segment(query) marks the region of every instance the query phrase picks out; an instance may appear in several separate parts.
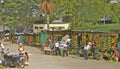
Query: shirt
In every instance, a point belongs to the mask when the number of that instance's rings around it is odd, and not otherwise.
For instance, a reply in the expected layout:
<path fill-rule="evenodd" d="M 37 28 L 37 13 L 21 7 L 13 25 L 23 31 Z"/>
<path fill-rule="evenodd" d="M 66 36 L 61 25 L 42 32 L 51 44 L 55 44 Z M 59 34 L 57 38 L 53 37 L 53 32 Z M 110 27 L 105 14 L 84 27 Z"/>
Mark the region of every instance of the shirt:
<path fill-rule="evenodd" d="M 115 52 L 115 56 L 114 54 L 115 58 L 119 58 L 119 53 L 117 52 Z"/>
<path fill-rule="evenodd" d="M 1 43 L 1 48 L 4 49 L 4 45 L 2 44 Z"/>
<path fill-rule="evenodd" d="M 90 45 L 86 45 L 88 46 L 84 46 L 84 50 L 89 50 L 90 49 Z"/>
<path fill-rule="evenodd" d="M 59 43 L 57 41 L 55 44 L 55 47 L 59 47 Z"/>
<path fill-rule="evenodd" d="M 19 46 L 18 50 L 20 51 L 24 51 L 24 47 L 20 46 Z"/>

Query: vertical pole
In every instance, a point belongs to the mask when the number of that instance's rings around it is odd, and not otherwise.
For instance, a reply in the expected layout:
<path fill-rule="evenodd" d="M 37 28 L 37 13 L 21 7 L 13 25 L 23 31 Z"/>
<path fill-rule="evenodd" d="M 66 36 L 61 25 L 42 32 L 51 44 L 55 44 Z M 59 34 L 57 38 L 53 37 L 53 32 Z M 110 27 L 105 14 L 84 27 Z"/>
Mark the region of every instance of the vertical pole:
<path fill-rule="evenodd" d="M 106 7 L 105 3 L 106 5 L 106 0 L 104 0 L 104 25 L 105 23 L 106 15 L 105 17 L 106 13 Z"/>
<path fill-rule="evenodd" d="M 49 26 L 50 20 L 49 14 L 47 14 L 47 30 L 49 30 Z"/>
<path fill-rule="evenodd" d="M 3 22 L 3 38 L 5 35 L 5 24 Z"/>

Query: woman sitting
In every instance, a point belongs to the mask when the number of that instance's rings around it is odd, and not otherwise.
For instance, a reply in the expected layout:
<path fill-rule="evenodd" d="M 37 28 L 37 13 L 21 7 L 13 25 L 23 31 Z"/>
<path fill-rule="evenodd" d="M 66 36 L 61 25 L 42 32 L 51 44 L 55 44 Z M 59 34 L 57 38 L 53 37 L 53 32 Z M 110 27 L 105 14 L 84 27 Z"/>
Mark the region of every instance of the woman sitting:
<path fill-rule="evenodd" d="M 29 57 L 27 52 L 25 52 L 23 56 L 24 58 L 25 64 L 28 65 L 29 63 Z"/>

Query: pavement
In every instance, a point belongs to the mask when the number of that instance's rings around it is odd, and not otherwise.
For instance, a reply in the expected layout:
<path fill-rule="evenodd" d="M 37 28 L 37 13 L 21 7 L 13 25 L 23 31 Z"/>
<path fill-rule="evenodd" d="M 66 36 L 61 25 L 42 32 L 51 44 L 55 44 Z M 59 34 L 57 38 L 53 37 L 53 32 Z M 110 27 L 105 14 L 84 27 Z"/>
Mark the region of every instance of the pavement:
<path fill-rule="evenodd" d="M 25 52 L 26 50 L 29 54 L 30 59 L 29 60 L 29 66 L 27 66 L 24 68 L 22 69 L 119 69 L 120 67 L 120 62 L 109 63 L 108 61 L 104 61 L 103 59 L 103 61 L 91 60 L 93 59 L 84 60 L 84 58 L 82 57 L 80 57 L 76 55 L 69 55 L 67 58 L 65 55 L 65 57 L 50 55 L 45 55 L 40 49 L 40 48 L 33 46 L 24 46 L 25 48 Z M 9 42 L 3 42 L 4 45 L 6 49 L 9 48 L 15 52 L 17 53 L 18 46 L 17 44 L 13 44 Z M 18 68 L 4 68 L 7 69 L 20 69 Z"/>

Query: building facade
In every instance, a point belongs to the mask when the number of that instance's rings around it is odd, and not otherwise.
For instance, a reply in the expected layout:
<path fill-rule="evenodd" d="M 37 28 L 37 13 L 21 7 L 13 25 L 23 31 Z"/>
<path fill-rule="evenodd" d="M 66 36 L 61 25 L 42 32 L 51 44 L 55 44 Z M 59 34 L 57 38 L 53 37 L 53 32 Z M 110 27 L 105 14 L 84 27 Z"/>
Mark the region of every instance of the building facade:
<path fill-rule="evenodd" d="M 56 24 L 49 24 L 49 30 L 52 31 L 67 30 L 69 29 L 69 23 L 58 23 Z M 42 31 L 43 30 L 47 30 L 47 24 L 33 24 L 33 31 L 34 33 L 38 33 Z"/>

